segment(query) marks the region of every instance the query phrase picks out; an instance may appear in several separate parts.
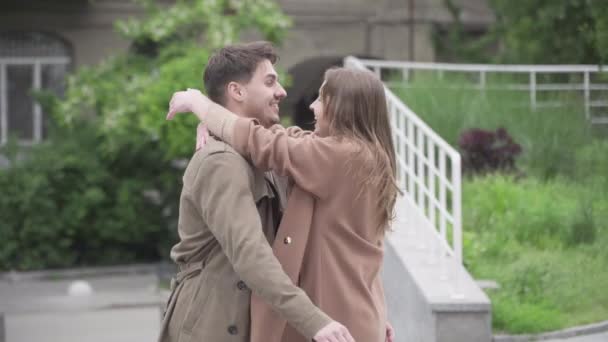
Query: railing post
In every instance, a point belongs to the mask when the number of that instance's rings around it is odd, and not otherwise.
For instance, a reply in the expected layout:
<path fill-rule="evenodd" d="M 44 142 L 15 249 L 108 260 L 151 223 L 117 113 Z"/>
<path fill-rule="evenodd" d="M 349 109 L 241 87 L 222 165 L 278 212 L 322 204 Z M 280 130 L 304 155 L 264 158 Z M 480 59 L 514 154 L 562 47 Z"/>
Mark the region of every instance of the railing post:
<path fill-rule="evenodd" d="M 408 178 L 407 173 L 406 166 L 402 166 L 407 164 L 406 156 L 413 152 L 408 149 L 406 141 L 407 137 L 406 132 L 406 122 L 405 113 L 401 113 L 395 108 L 396 113 L 398 113 L 397 122 L 398 122 L 397 126 L 401 136 L 398 143 L 402 154 L 401 157 L 403 161 L 403 165 L 401 166 L 400 171 L 403 189 L 406 190 L 406 179 Z"/>
<path fill-rule="evenodd" d="M 414 134 L 414 128 L 412 120 L 407 120 L 407 136 L 406 140 L 408 141 L 408 156 L 407 164 L 409 168 L 408 181 L 408 186 L 407 190 L 411 195 L 412 201 L 415 201 L 414 186 L 414 180 L 415 176 L 414 167 L 414 155 L 416 150 Z"/>
<path fill-rule="evenodd" d="M 7 134 L 8 136 L 7 104 L 7 94 L 6 69 L 6 64 L 0 62 L 0 145 L 5 145 L 8 139 Z"/>
<path fill-rule="evenodd" d="M 435 205 L 436 195 L 435 184 L 436 179 L 435 172 L 437 168 L 436 166 L 435 147 L 435 142 L 429 139 L 427 147 L 428 157 L 429 162 L 428 167 L 428 173 L 427 178 L 429 186 L 428 190 L 430 194 L 429 199 L 429 205 L 430 215 L 429 217 L 433 226 L 436 226 L 436 212 Z"/>
<path fill-rule="evenodd" d="M 590 109 L 590 75 L 588 70 L 584 74 L 584 95 L 585 111 L 585 115 L 588 123 L 589 121 L 590 123 L 591 116 Z"/>
<path fill-rule="evenodd" d="M 532 71 L 530 73 L 529 85 L 530 87 L 530 104 L 532 109 L 536 111 L 537 106 L 536 91 L 536 72 Z"/>
<path fill-rule="evenodd" d="M 480 90 L 482 93 L 485 92 L 486 84 L 486 75 L 485 71 L 480 71 L 479 86 Z"/>
<path fill-rule="evenodd" d="M 33 141 L 37 143 L 42 141 L 42 128 L 43 124 L 42 119 L 42 110 L 40 105 L 38 101 L 34 101 L 34 110 L 33 125 L 34 123 L 33 132 Z M 39 60 L 34 64 L 33 87 L 38 92 L 42 87 L 42 66 Z"/>
<path fill-rule="evenodd" d="M 410 79 L 410 69 L 408 68 L 403 68 L 402 70 L 402 74 L 403 82 L 405 83 L 409 83 Z"/>
<path fill-rule="evenodd" d="M 442 210 L 447 210 L 447 197 L 446 190 L 447 186 L 446 183 L 447 179 L 446 164 L 446 155 L 445 151 L 441 148 L 439 155 L 439 172 L 441 176 L 440 178 L 441 182 L 439 190 L 440 192 L 440 199 L 439 199 Z M 439 222 L 440 234 L 443 240 L 447 242 L 446 221 L 446 212 L 441 212 L 440 220 Z"/>
<path fill-rule="evenodd" d="M 453 249 L 455 257 L 458 263 L 462 264 L 462 248 L 461 203 L 461 164 L 460 155 L 456 154 L 452 160 L 452 185 L 453 189 L 452 194 L 452 205 L 453 227 Z"/>
<path fill-rule="evenodd" d="M 417 198 L 416 202 L 419 208 L 420 208 L 424 211 L 424 163 L 423 159 L 425 158 L 424 153 L 424 146 L 425 138 L 421 128 L 418 125 L 417 130 L 417 148 L 416 148 L 418 156 L 417 159 L 417 177 L 418 181 L 417 194 Z"/>

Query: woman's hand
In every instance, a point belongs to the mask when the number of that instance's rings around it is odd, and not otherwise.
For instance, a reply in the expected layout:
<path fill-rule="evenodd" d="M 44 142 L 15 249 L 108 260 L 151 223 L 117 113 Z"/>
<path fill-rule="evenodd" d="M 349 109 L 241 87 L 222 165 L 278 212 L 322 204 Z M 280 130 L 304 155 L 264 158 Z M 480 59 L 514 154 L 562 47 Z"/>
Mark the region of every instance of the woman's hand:
<path fill-rule="evenodd" d="M 196 148 L 195 150 L 197 151 L 202 148 L 206 145 L 209 139 L 209 133 L 207 127 L 204 123 L 199 123 L 197 127 L 196 142 Z"/>
<path fill-rule="evenodd" d="M 312 340 L 319 342 L 356 342 L 352 336 L 346 327 L 335 321 L 333 321 L 316 333 Z"/>
<path fill-rule="evenodd" d="M 189 88 L 185 91 L 179 91 L 174 93 L 169 104 L 169 110 L 166 117 L 167 120 L 172 120 L 176 114 L 183 113 L 194 113 L 198 117 L 200 121 L 204 120 L 212 101 L 209 99 L 198 90 Z"/>
<path fill-rule="evenodd" d="M 386 342 L 394 342 L 395 335 L 394 330 L 391 324 L 387 321 L 386 326 Z"/>

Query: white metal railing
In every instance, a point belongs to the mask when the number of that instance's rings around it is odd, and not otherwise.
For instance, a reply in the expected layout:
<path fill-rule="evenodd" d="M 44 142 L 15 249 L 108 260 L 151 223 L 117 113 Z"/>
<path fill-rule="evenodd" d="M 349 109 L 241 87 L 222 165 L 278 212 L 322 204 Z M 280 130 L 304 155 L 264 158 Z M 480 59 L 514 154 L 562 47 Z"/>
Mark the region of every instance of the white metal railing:
<path fill-rule="evenodd" d="M 404 196 L 411 208 L 424 218 L 424 223 L 435 233 L 446 252 L 454 257 L 458 262 L 462 262 L 461 186 L 461 161 L 460 154 L 449 144 L 437 134 L 410 109 L 389 89 L 385 87 L 389 114 L 391 118 L 397 161 L 397 177 L 399 185 L 404 191 Z M 376 65 L 371 65 L 366 61 L 350 56 L 344 59 L 344 67 L 366 70 Z M 451 237 L 447 236 L 451 230 Z"/>
<path fill-rule="evenodd" d="M 69 65 L 70 59 L 66 57 L 0 57 L 0 145 L 7 143 L 9 132 L 9 120 L 8 105 L 11 100 L 8 95 L 8 90 L 7 71 L 9 66 L 18 65 L 27 65 L 32 66 L 32 90 L 38 90 L 42 88 L 42 73 L 43 66 L 54 65 Z M 21 140 L 20 143 L 25 145 L 40 142 L 43 136 L 43 124 L 42 109 L 38 102 L 32 99 L 33 103 L 32 107 L 33 123 L 33 140 Z"/>
<path fill-rule="evenodd" d="M 608 74 L 604 71 L 606 67 L 590 65 L 498 65 L 476 64 L 431 63 L 398 61 L 361 60 L 362 64 L 380 76 L 386 71 L 397 71 L 401 76 L 401 82 L 392 85 L 407 86 L 415 71 L 435 71 L 441 78 L 446 72 L 476 75 L 476 82 L 472 83 L 471 89 L 486 90 L 510 90 L 527 91 L 529 95 L 529 105 L 534 108 L 565 105 L 563 101 L 539 101 L 539 94 L 549 92 L 574 93 L 578 95 L 582 101 L 586 118 L 593 124 L 608 124 L 608 83 L 601 83 L 599 75 L 603 73 L 608 81 Z M 505 84 L 494 86 L 488 82 L 488 76 L 494 74 L 527 75 L 525 83 Z M 567 74 L 572 75 L 574 80 L 563 83 L 548 83 L 539 81 L 539 76 L 548 76 L 558 74 Z"/>

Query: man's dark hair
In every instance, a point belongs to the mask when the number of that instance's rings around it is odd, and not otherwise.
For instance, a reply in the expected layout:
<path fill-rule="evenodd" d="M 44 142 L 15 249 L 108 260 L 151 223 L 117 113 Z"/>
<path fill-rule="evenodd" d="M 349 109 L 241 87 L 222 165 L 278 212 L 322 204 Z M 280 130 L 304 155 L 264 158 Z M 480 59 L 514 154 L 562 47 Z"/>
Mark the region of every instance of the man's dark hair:
<path fill-rule="evenodd" d="M 250 81 L 259 63 L 267 58 L 273 65 L 279 59 L 271 43 L 264 41 L 259 41 L 250 43 L 229 45 L 219 50 L 210 57 L 204 73 L 204 84 L 208 97 L 215 102 L 221 104 L 225 104 L 225 89 L 227 84 L 231 82 L 241 82 L 246 83 Z"/>

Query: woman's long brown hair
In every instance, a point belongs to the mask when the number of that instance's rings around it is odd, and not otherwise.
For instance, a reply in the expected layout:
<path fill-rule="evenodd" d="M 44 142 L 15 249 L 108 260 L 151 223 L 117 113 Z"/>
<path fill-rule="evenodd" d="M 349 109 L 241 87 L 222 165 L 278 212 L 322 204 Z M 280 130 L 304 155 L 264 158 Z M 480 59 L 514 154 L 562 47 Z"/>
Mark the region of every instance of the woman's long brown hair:
<path fill-rule="evenodd" d="M 379 232 L 383 233 L 388 229 L 392 219 L 397 195 L 400 191 L 396 181 L 396 159 L 389 118 L 384 87 L 381 81 L 372 73 L 367 71 L 342 68 L 334 68 L 326 71 L 324 84 L 320 95 L 329 124 L 330 135 L 341 136 L 362 143 L 366 151 L 371 153 L 373 164 L 363 180 L 364 184 L 372 184 L 378 191 L 378 214 L 377 219 Z"/>

